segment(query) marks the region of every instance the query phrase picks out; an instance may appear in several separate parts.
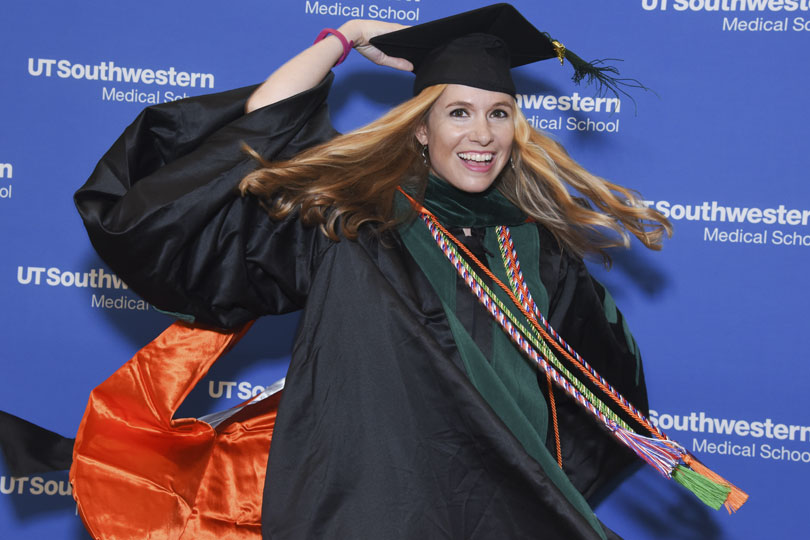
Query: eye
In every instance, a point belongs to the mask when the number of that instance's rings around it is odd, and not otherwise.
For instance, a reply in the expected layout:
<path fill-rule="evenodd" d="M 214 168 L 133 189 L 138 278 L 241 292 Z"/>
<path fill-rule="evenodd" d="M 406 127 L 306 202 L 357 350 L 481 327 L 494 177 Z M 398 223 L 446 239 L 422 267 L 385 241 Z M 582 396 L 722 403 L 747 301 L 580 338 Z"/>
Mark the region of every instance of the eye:
<path fill-rule="evenodd" d="M 464 117 L 468 116 L 468 113 L 466 109 L 461 108 L 457 108 L 450 111 L 450 113 L 449 113 L 451 117 Z"/>
<path fill-rule="evenodd" d="M 507 110 L 503 109 L 494 109 L 490 114 L 492 117 L 497 118 L 507 118 L 509 117 L 509 113 Z"/>

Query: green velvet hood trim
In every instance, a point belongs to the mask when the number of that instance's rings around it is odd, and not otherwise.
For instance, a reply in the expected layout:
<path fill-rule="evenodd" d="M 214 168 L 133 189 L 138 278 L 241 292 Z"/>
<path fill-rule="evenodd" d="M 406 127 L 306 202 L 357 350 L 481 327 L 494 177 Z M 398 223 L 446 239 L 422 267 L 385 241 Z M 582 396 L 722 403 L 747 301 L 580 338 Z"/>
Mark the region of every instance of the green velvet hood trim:
<path fill-rule="evenodd" d="M 481 193 L 470 193 L 460 190 L 432 174 L 428 178 L 423 205 L 434 214 L 442 225 L 452 228 L 461 227 L 488 227 L 500 225 L 512 226 L 524 223 L 528 217 L 524 213 L 505 197 L 493 186 Z"/>

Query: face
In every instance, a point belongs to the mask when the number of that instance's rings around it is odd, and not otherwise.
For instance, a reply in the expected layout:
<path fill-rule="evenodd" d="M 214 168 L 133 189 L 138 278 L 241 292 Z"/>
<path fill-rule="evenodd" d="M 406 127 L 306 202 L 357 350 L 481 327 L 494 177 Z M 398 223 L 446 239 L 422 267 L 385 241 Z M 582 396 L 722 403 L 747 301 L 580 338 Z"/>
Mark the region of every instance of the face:
<path fill-rule="evenodd" d="M 482 192 L 489 188 L 509 161 L 514 137 L 514 127 L 513 118 L 515 102 L 509 94 L 484 90 L 451 83 L 433 105 L 426 121 L 417 131 L 417 138 L 422 145 L 427 145 L 431 172 L 460 190 L 472 193 Z"/>

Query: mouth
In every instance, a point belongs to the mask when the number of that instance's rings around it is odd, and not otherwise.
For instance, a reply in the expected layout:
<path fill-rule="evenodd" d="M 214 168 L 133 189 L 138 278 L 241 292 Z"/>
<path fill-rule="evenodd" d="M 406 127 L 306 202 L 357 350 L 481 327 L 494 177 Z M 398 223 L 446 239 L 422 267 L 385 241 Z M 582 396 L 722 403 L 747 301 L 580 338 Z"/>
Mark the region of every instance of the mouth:
<path fill-rule="evenodd" d="M 473 171 L 480 172 L 485 172 L 490 169 L 494 161 L 495 154 L 491 152 L 462 152 L 457 154 L 457 155 L 461 160 L 465 167 Z"/>
<path fill-rule="evenodd" d="M 481 153 L 475 152 L 463 152 L 458 154 L 461 159 L 465 161 L 469 161 L 477 163 L 488 163 L 492 161 L 494 157 L 494 154 L 490 152 L 485 152 Z"/>

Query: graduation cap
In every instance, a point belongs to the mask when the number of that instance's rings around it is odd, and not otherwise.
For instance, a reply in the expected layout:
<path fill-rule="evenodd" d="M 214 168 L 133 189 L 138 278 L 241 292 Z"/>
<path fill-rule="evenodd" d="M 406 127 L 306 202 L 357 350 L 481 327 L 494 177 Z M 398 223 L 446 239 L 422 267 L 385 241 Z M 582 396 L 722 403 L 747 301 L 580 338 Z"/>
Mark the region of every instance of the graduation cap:
<path fill-rule="evenodd" d="M 511 5 L 503 3 L 477 9 L 374 37 L 369 41 L 387 55 L 407 59 L 415 66 L 414 96 L 426 87 L 441 83 L 458 84 L 515 95 L 516 90 L 510 74 L 510 68 L 557 57 L 562 64 L 566 58 L 574 68 L 573 80 L 578 83 L 585 78 L 588 83 L 596 82 L 602 91 L 608 89 L 614 93 L 627 93 L 617 85 L 645 88 L 635 79 L 617 79 L 618 70 L 599 61 L 585 62 L 547 34 L 538 30 Z"/>

